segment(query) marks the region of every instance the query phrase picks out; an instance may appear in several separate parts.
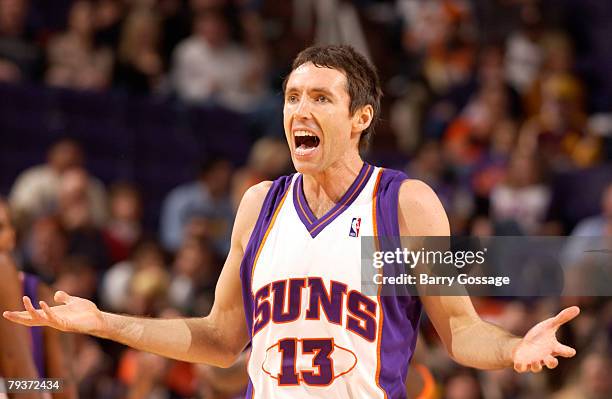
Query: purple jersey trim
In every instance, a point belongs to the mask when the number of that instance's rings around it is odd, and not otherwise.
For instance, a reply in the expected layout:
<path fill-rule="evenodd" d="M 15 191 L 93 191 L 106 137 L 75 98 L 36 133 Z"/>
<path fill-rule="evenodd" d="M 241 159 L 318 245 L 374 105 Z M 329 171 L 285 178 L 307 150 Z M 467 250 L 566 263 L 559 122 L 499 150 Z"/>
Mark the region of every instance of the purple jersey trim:
<path fill-rule="evenodd" d="M 33 356 L 34 361 L 40 378 L 44 378 L 46 375 L 45 371 L 44 350 L 43 332 L 42 327 L 29 327 L 32 342 Z M 28 296 L 31 300 L 32 304 L 36 307 L 39 301 L 37 289 L 39 282 L 38 277 L 25 273 L 23 284 L 24 295 Z"/>
<path fill-rule="evenodd" d="M 245 399 L 253 399 L 253 393 L 254 395 L 252 382 L 249 376 L 249 380 L 245 396 Z"/>
<path fill-rule="evenodd" d="M 391 295 L 379 297 L 383 316 L 382 321 L 383 325 L 380 339 L 379 384 L 389 399 L 406 399 L 405 379 L 407 374 L 409 363 L 413 355 L 417 337 L 419 320 L 422 306 L 419 298 L 408 296 Z M 405 174 L 399 171 L 383 169 L 378 186 L 376 206 L 376 215 L 377 233 L 379 237 L 395 238 L 400 236 L 398 213 L 399 190 L 402 183 L 407 178 Z M 380 250 L 394 250 L 399 243 L 399 239 L 379 240 L 384 247 L 391 246 L 387 248 L 380 248 Z"/>
<path fill-rule="evenodd" d="M 317 236 L 325 227 L 331 223 L 346 209 L 352 204 L 366 185 L 375 168 L 371 165 L 364 163 L 359 173 L 347 191 L 333 208 L 320 218 L 317 219 L 308 204 L 304 194 L 303 185 L 303 175 L 299 174 L 293 189 L 293 196 L 295 209 L 300 219 L 313 238 Z"/>
<path fill-rule="evenodd" d="M 254 305 L 254 297 L 252 291 L 252 274 L 255 258 L 259 248 L 276 210 L 280 205 L 284 196 L 291 184 L 292 176 L 284 176 L 274 181 L 265 198 L 256 223 L 252 232 L 241 263 L 240 272 L 242 284 L 242 290 L 245 315 L 249 333 L 249 337 L 252 337 Z"/>

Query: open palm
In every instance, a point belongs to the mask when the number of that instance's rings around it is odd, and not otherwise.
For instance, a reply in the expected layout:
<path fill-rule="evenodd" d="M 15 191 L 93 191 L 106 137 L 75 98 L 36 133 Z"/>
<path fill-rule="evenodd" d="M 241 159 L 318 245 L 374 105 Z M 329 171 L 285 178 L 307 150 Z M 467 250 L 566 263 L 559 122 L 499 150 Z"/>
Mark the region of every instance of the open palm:
<path fill-rule="evenodd" d="M 565 309 L 556 316 L 543 321 L 539 323 L 529 330 L 516 348 L 513 355 L 514 369 L 519 372 L 528 372 L 526 371 L 538 372 L 542 370 L 542 365 L 552 369 L 558 365 L 557 355 L 565 358 L 573 357 L 576 353 L 575 349 L 560 343 L 556 337 L 556 333 L 560 326 L 577 317 L 580 311 L 578 307 L 574 306 Z"/>
<path fill-rule="evenodd" d="M 54 296 L 55 302 L 64 304 L 51 307 L 44 301 L 39 301 L 40 309 L 34 308 L 29 297 L 24 296 L 23 301 L 26 311 L 7 311 L 2 314 L 8 320 L 27 326 L 48 326 L 62 331 L 92 334 L 96 335 L 103 331 L 105 326 L 105 320 L 102 313 L 92 301 L 78 297 L 69 295 L 62 291 L 57 291 Z"/>

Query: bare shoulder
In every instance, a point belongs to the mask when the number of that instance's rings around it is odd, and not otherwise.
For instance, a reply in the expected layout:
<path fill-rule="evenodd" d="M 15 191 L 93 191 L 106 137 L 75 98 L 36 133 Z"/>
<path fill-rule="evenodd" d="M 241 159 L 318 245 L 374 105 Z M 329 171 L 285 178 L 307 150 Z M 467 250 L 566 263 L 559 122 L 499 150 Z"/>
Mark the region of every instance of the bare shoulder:
<path fill-rule="evenodd" d="M 244 194 L 237 211 L 237 212 L 232 240 L 237 240 L 237 243 L 241 243 L 242 248 L 246 248 L 246 245 L 256 222 L 267 194 L 273 184 L 272 181 L 264 181 L 250 187 Z"/>
<path fill-rule="evenodd" d="M 402 184 L 399 191 L 399 203 L 398 207 L 400 228 L 400 234 L 407 236 L 428 236 L 449 235 L 450 231 L 448 220 L 446 213 L 437 195 L 430 186 L 422 181 L 414 179 L 407 179 Z"/>
<path fill-rule="evenodd" d="M 273 184 L 272 181 L 264 181 L 250 187 L 244 194 L 239 206 L 238 213 L 239 217 L 241 215 L 245 217 L 253 214 L 257 217 L 267 194 Z"/>
<path fill-rule="evenodd" d="M 23 295 L 22 288 L 17 268 L 11 256 L 7 254 L 0 254 L 0 274 L 3 278 L 0 278 L 0 310 L 12 310 L 18 308 L 21 303 L 20 299 Z"/>
<path fill-rule="evenodd" d="M 243 201 L 246 200 L 251 200 L 260 199 L 262 203 L 266 196 L 273 183 L 272 181 L 266 180 L 252 186 L 246 191 L 243 197 Z"/>
<path fill-rule="evenodd" d="M 0 287 L 4 287 L 8 285 L 14 284 L 18 279 L 18 272 L 14 263 L 10 255 L 2 253 L 0 253 L 0 274 L 4 277 L 0 281 Z"/>

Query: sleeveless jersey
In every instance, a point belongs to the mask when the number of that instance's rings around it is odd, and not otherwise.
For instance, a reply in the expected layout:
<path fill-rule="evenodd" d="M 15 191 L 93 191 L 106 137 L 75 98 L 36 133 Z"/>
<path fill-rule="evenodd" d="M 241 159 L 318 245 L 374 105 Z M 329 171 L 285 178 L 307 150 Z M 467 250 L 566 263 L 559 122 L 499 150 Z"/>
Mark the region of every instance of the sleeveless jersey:
<path fill-rule="evenodd" d="M 37 370 L 40 378 L 45 378 L 46 374 L 45 369 L 44 350 L 43 327 L 31 327 L 29 328 L 32 345 L 32 353 Z M 37 304 L 39 299 L 37 290 L 40 281 L 38 277 L 32 274 L 25 273 L 23 283 L 23 291 L 24 295 L 29 296 L 33 304 Z"/>
<path fill-rule="evenodd" d="M 405 398 L 405 379 L 416 341 L 421 304 L 418 298 L 407 296 L 366 296 L 361 291 L 361 236 L 399 236 L 398 211 L 398 189 L 406 176 L 402 173 L 365 164 L 355 180 L 337 204 L 322 217 L 316 218 L 305 200 L 302 174 L 282 177 L 275 181 L 267 194 L 244 255 L 240 270 L 246 319 L 251 339 L 251 354 L 248 364 L 249 382 L 247 398 L 273 399 L 278 398 Z"/>

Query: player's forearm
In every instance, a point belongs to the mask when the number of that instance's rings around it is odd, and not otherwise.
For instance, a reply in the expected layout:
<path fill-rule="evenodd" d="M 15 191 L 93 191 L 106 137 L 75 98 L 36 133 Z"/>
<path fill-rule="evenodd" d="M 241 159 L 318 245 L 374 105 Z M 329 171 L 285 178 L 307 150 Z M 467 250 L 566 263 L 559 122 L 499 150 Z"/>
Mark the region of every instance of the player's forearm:
<path fill-rule="evenodd" d="M 106 330 L 94 335 L 113 340 L 136 349 L 153 353 L 166 357 L 189 362 L 205 363 L 217 366 L 226 367 L 232 363 L 235 355 L 211 321 L 207 318 L 173 319 L 148 319 L 107 313 L 103 313 L 107 326 Z"/>
<path fill-rule="evenodd" d="M 467 325 L 454 330 L 452 336 L 452 346 L 449 351 L 454 360 L 465 366 L 481 369 L 499 369 L 513 366 L 513 354 L 514 350 L 520 341 L 520 338 L 513 335 L 499 327 L 479 319 Z"/>

